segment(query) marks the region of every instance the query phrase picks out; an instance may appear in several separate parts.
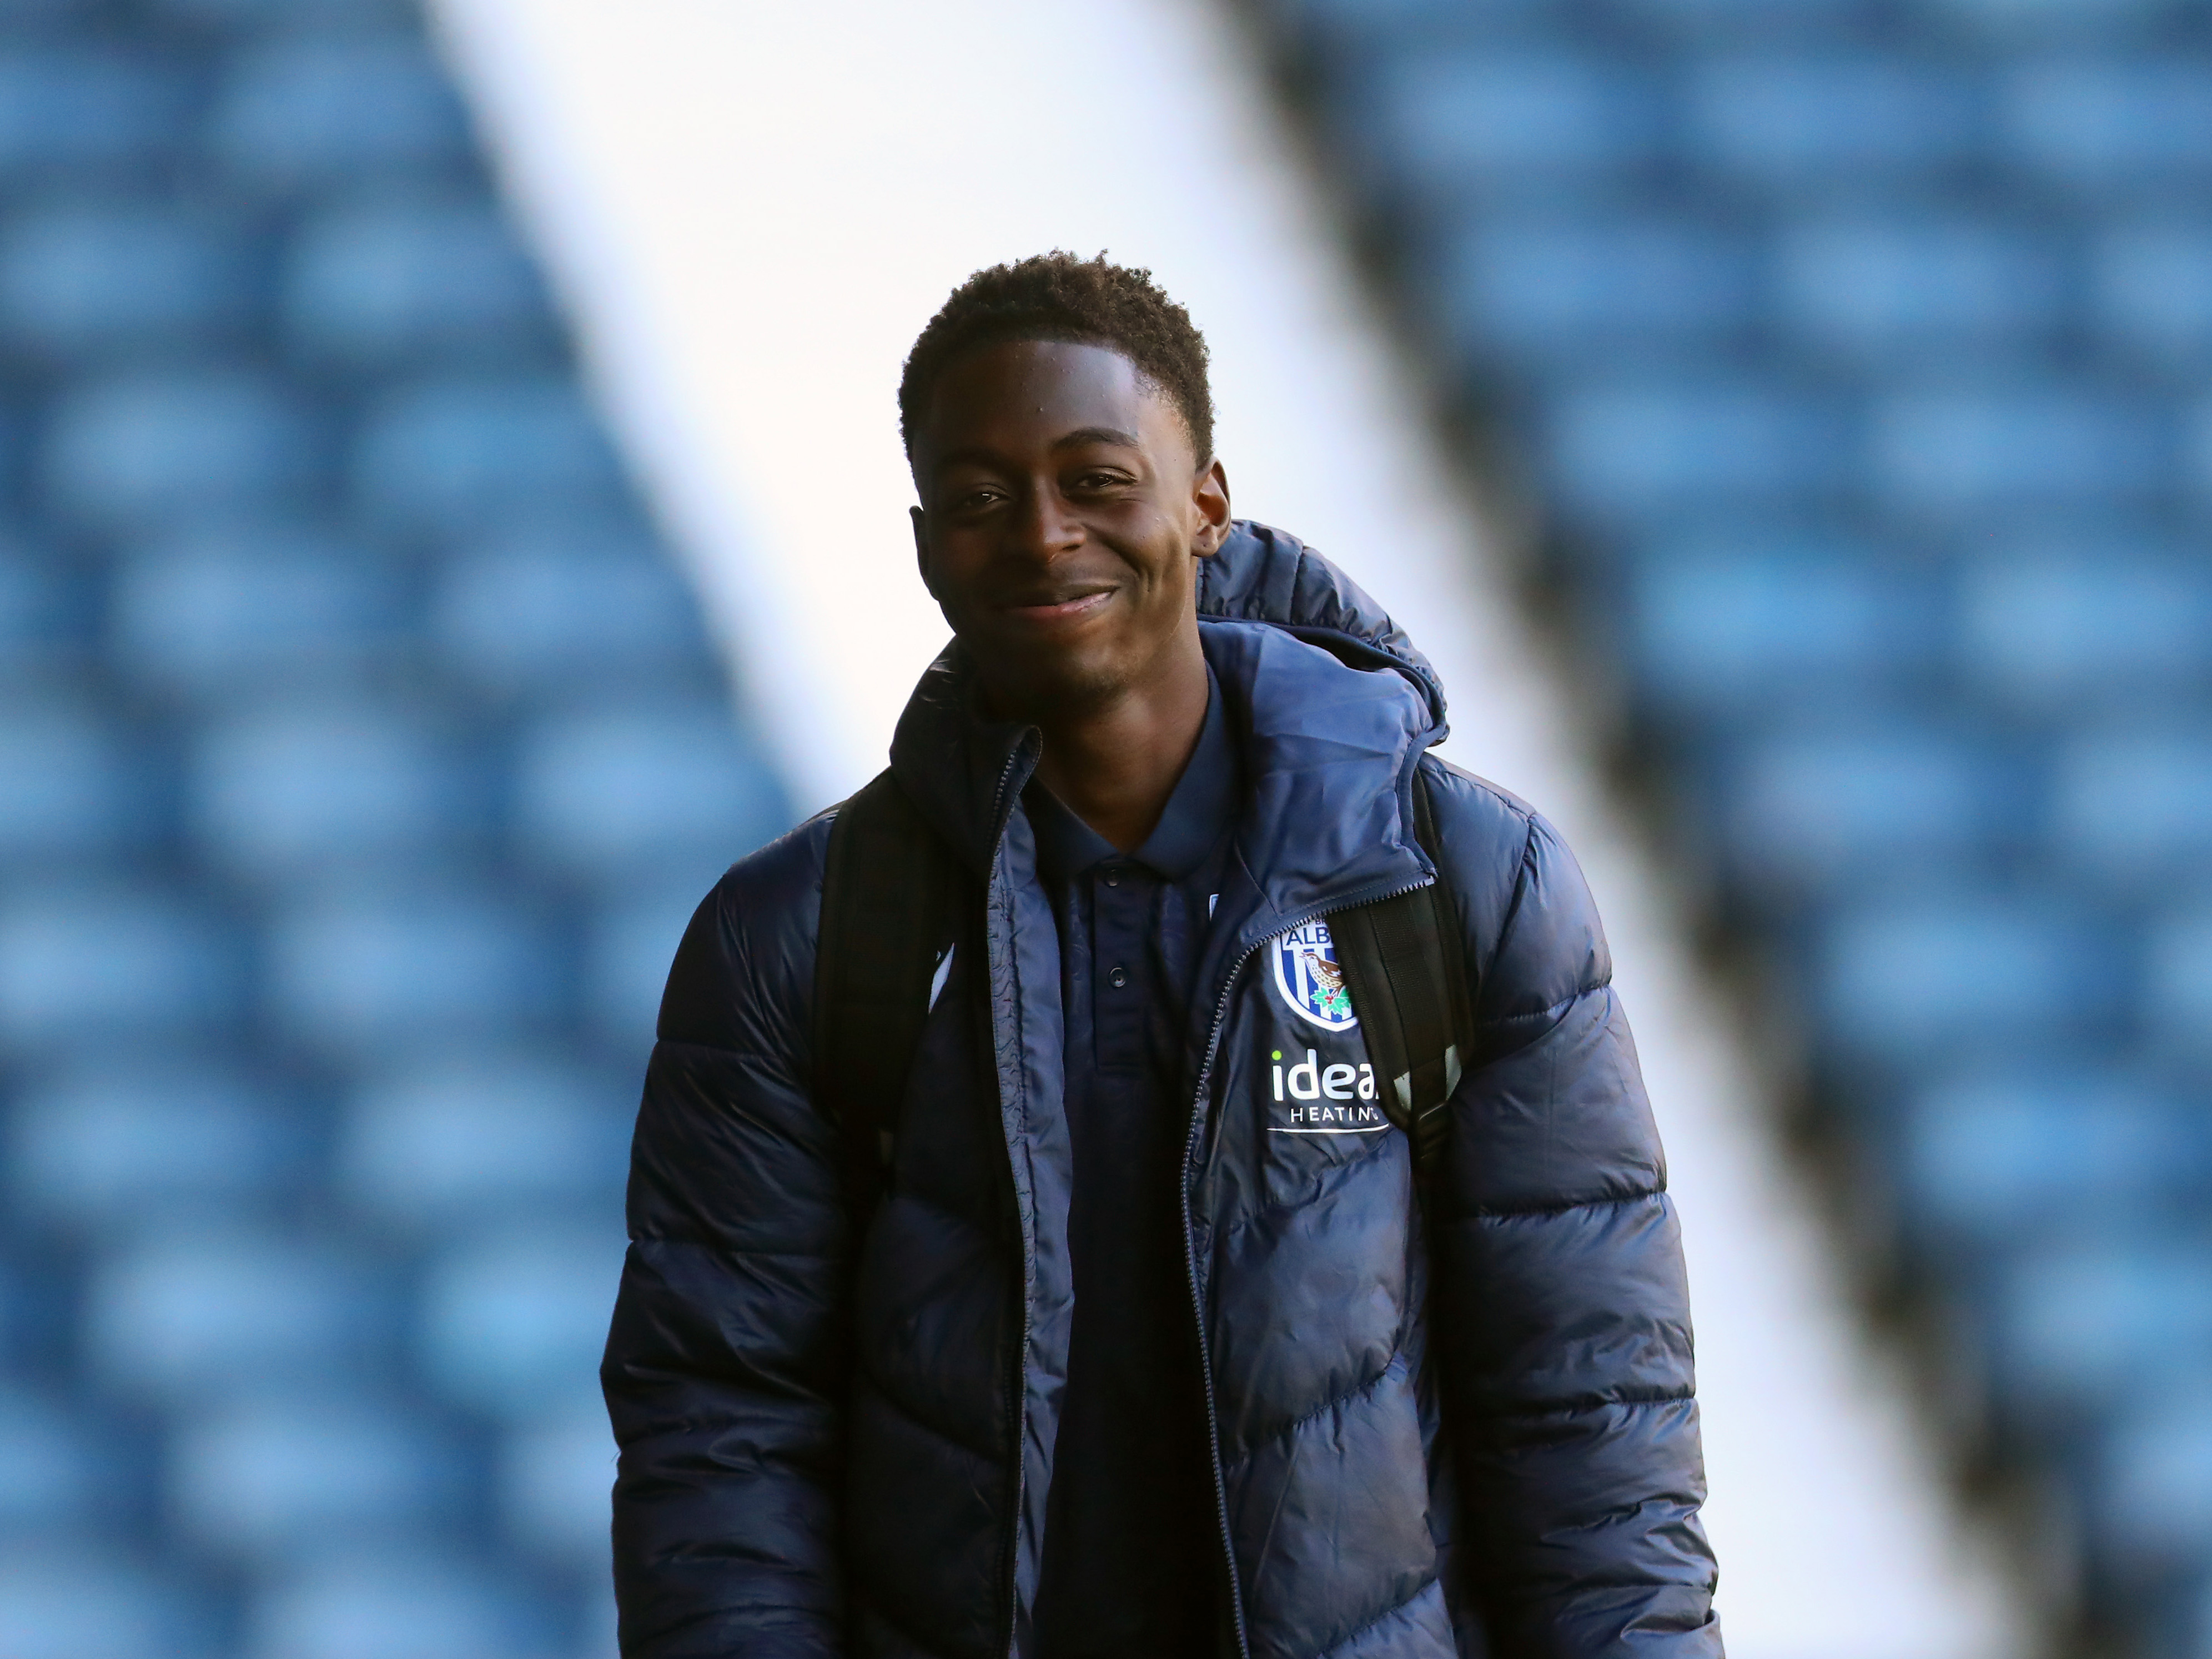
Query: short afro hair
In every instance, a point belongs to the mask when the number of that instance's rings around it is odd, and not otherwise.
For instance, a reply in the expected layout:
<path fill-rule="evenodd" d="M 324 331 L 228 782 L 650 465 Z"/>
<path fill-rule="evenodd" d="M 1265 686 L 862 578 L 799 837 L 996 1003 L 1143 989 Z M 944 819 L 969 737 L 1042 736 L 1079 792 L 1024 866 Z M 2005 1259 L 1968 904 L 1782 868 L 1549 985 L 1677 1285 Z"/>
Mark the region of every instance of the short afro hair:
<path fill-rule="evenodd" d="M 1111 264 L 1103 252 L 1088 261 L 1057 250 L 975 272 L 957 288 L 921 333 L 906 360 L 899 390 L 902 439 L 909 457 L 936 384 L 954 361 L 980 348 L 1014 341 L 1052 341 L 1099 345 L 1119 352 L 1172 401 L 1181 416 L 1201 465 L 1212 458 L 1212 409 L 1208 378 L 1208 347 L 1186 311 L 1153 283 L 1149 270 Z"/>

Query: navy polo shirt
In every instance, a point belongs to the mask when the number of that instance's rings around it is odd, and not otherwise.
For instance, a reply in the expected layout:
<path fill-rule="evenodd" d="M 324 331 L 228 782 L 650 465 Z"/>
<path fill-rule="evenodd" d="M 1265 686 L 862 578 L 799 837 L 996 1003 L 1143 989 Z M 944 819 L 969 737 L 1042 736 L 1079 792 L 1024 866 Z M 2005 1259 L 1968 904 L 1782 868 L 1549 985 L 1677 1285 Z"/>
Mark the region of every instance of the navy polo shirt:
<path fill-rule="evenodd" d="M 1060 928 L 1066 1039 L 1065 1101 L 1073 1166 L 1068 1232 L 1075 1304 L 1035 1618 L 1038 1659 L 1210 1659 L 1216 1648 L 1221 1548 L 1182 1221 L 1181 1166 L 1194 1110 L 1187 1053 L 1196 967 L 1231 850 L 1243 790 L 1236 748 L 1210 671 L 1208 709 L 1197 746 L 1151 836 L 1132 854 L 1119 852 L 1038 783 L 1024 793 Z"/>

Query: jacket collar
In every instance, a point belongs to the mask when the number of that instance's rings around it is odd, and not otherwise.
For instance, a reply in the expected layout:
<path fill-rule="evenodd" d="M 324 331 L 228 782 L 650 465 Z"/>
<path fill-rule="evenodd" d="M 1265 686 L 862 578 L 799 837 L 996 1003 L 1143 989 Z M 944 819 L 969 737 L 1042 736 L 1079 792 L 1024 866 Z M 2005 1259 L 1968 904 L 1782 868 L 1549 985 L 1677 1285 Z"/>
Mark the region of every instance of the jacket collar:
<path fill-rule="evenodd" d="M 1208 622 L 1201 623 L 1201 640 L 1218 678 L 1243 752 L 1247 791 L 1237 841 L 1241 864 L 1250 883 L 1248 920 L 1236 916 L 1225 895 L 1223 916 L 1241 937 L 1262 938 L 1304 917 L 1419 884 L 1433 873 L 1411 830 L 1411 776 L 1431 731 L 1423 699 L 1399 673 L 1351 666 L 1272 624 Z"/>
<path fill-rule="evenodd" d="M 1023 807 L 1036 836 L 1040 868 L 1055 881 L 1078 875 L 1100 861 L 1125 860 L 1169 882 L 1188 881 L 1218 848 L 1242 805 L 1240 744 L 1231 732 L 1220 690 L 1209 667 L 1207 706 L 1198 741 L 1152 831 L 1143 843 L 1125 856 L 1038 782 L 1024 791 Z"/>
<path fill-rule="evenodd" d="M 1426 743 L 1442 743 L 1448 733 L 1444 691 L 1431 665 L 1382 607 L 1328 559 L 1287 532 L 1250 520 L 1237 520 L 1216 555 L 1201 564 L 1198 602 L 1200 617 L 1270 624 L 1318 647 L 1353 667 L 1394 669 L 1418 690 L 1426 705 L 1433 730 Z"/>
<path fill-rule="evenodd" d="M 987 718 L 979 707 L 973 663 L 957 639 L 927 669 L 896 725 L 890 751 L 890 769 L 921 814 L 977 878 L 986 878 L 1006 823 L 1034 771 L 1042 746 L 1036 726 Z"/>
<path fill-rule="evenodd" d="M 1444 735 L 1444 697 L 1432 670 L 1384 611 L 1329 562 L 1284 532 L 1239 520 L 1221 550 L 1200 568 L 1200 639 L 1243 757 L 1248 793 L 1237 836 L 1240 862 L 1249 879 L 1237 937 L 1262 937 L 1298 917 L 1415 884 L 1433 874 L 1411 830 L 1410 793 L 1415 762 Z M 975 703 L 972 664 L 955 641 L 926 672 L 898 724 L 891 750 L 891 769 L 921 812 L 975 874 L 984 877 L 1042 748 L 1036 727 L 986 719 Z"/>

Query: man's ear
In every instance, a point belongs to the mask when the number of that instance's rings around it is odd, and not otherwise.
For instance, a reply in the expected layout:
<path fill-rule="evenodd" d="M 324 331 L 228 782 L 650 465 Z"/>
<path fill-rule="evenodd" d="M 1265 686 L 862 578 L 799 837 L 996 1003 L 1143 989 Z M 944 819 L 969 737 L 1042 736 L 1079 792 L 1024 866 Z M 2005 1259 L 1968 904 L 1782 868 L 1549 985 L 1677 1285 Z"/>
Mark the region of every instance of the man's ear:
<path fill-rule="evenodd" d="M 1231 519 L 1230 489 L 1224 469 L 1218 459 L 1208 462 L 1193 478 L 1193 504 L 1200 520 L 1193 538 L 1192 550 L 1196 557 L 1209 557 L 1218 550 L 1225 538 Z"/>
<path fill-rule="evenodd" d="M 928 567 L 927 519 L 923 507 L 917 506 L 909 508 L 909 515 L 915 544 L 918 571 L 926 588 L 930 588 L 930 574 Z"/>

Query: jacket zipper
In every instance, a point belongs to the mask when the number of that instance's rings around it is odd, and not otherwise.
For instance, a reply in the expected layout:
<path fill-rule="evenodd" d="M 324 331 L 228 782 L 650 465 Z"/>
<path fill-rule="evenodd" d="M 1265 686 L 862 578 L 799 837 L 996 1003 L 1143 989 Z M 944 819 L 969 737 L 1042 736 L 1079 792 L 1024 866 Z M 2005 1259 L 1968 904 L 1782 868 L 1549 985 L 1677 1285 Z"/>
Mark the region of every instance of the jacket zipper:
<path fill-rule="evenodd" d="M 1009 1177 L 1014 1197 L 1014 1220 L 1022 1247 L 1020 1296 L 1021 1322 L 1019 1338 L 1012 1356 L 1010 1380 L 1013 1424 L 1013 1498 L 1003 1568 L 1006 1576 L 1006 1651 L 1009 1659 L 1018 1659 L 1016 1650 L 1018 1620 L 1018 1553 L 1026 1495 L 1026 1357 L 1033 1331 L 1031 1285 L 1032 1251 L 1029 1237 L 1022 1227 L 1012 1141 L 1006 1141 Z M 993 840 L 992 875 L 986 883 L 987 912 L 984 919 L 986 992 L 988 995 L 989 895 L 995 883 L 998 853 L 1011 812 L 1007 788 L 1025 745 L 1020 745 L 1009 757 L 1002 770 L 994 800 L 995 829 Z"/>
<path fill-rule="evenodd" d="M 1273 933 L 1250 944 L 1234 961 L 1225 978 L 1212 1013 L 1201 1066 L 1197 1079 L 1179 1186 L 1190 1304 L 1195 1324 L 1206 1417 L 1207 1439 L 1215 1489 L 1219 1539 L 1227 1571 L 1231 1608 L 1241 1659 L 1252 1659 L 1227 1504 L 1225 1474 L 1221 1455 L 1218 1407 L 1198 1273 L 1191 1202 L 1191 1179 L 1200 1131 L 1204 1121 L 1206 1096 L 1228 1006 L 1243 969 Z M 1279 933 L 1333 914 L 1390 899 L 1434 884 L 1432 877 L 1305 913 L 1275 931 Z"/>

